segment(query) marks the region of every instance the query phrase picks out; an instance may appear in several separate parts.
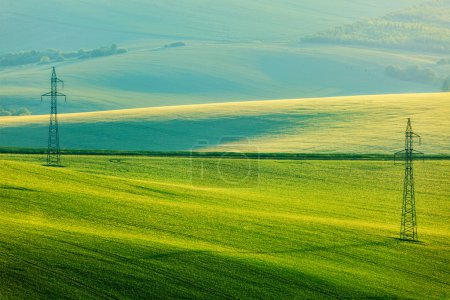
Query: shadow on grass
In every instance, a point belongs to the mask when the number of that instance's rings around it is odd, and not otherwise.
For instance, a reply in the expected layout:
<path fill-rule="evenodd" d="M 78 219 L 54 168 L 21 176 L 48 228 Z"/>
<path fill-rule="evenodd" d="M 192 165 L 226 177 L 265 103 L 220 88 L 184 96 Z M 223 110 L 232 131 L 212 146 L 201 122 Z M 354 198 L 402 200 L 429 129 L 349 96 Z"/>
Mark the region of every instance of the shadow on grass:
<path fill-rule="evenodd" d="M 422 241 L 409 240 L 398 238 L 391 237 L 389 238 L 395 241 L 397 241 L 397 243 L 404 243 L 411 244 L 426 245 L 426 243 Z"/>
<path fill-rule="evenodd" d="M 63 168 L 66 166 L 60 165 L 46 164 L 41 165 L 43 166 L 53 168 Z"/>
<path fill-rule="evenodd" d="M 9 190 L 23 191 L 28 192 L 40 192 L 37 190 L 31 189 L 23 187 L 16 186 L 4 185 L 0 184 L 0 189 Z"/>

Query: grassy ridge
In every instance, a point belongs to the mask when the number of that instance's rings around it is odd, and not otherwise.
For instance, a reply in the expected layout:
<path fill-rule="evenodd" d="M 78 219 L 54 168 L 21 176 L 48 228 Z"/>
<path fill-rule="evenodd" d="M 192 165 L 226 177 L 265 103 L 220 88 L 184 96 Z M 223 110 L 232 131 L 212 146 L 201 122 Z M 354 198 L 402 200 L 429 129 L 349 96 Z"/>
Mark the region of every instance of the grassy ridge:
<path fill-rule="evenodd" d="M 192 160 L 180 158 L 84 157 L 64 157 L 65 168 L 46 168 L 40 156 L 1 155 L 0 175 L 4 178 L 0 187 L 0 265 L 0 296 L 29 298 L 52 297 L 86 298 L 173 297 L 222 298 L 226 297 L 253 298 L 292 298 L 363 297 L 444 298 L 449 296 L 449 199 L 449 161 L 436 161 L 416 164 L 416 186 L 420 244 L 403 243 L 396 240 L 398 233 L 403 169 L 388 162 L 310 161 L 306 162 L 267 160 L 260 162 L 258 184 L 246 188 L 225 188 L 215 171 L 218 159 L 204 159 L 206 169 L 211 171 L 205 182 L 191 181 Z M 222 160 L 221 167 L 230 175 L 241 175 L 247 166 L 241 160 Z"/>
<path fill-rule="evenodd" d="M 64 60 L 56 54 L 58 75 L 66 82 L 66 92 L 69 100 L 62 109 L 66 112 L 93 111 L 156 106 L 282 98 L 339 96 L 343 95 L 434 92 L 441 90 L 442 80 L 450 73 L 450 65 L 436 65 L 437 60 L 448 59 L 441 53 L 411 53 L 407 51 L 365 49 L 360 47 L 297 43 L 299 38 L 340 25 L 354 22 L 366 17 L 375 17 L 425 2 L 424 0 L 381 0 L 368 4 L 364 0 L 306 1 L 280 1 L 276 3 L 266 0 L 244 2 L 233 0 L 212 6 L 200 0 L 179 2 L 150 3 L 146 1 L 111 5 L 109 1 L 89 2 L 64 2 L 49 0 L 38 7 L 30 0 L 20 1 L 4 0 L 0 21 L 0 33 L 3 43 L 0 54 L 30 51 L 39 60 L 47 61 L 45 51 L 50 48 L 60 49 L 69 56 L 77 56 L 80 48 L 89 49 L 114 44 L 129 50 L 126 54 L 85 60 Z M 47 90 L 51 71 L 49 64 L 31 64 L 26 66 L 0 68 L 0 104 L 9 112 L 24 107 L 36 115 L 46 113 L 49 106 L 40 104 L 39 96 Z M 430 69 L 440 78 L 438 82 L 409 82 L 385 75 L 385 66 L 401 67 L 415 65 L 423 69 Z M 184 42 L 184 47 L 163 47 L 174 42 Z M 58 15 L 48 13 L 58 9 Z M 271 20 L 263 25 L 260 20 Z"/>
<path fill-rule="evenodd" d="M 423 136 L 423 144 L 419 149 L 428 154 L 450 154 L 449 134 L 450 93 L 436 93 L 434 94 L 415 94 L 385 95 L 260 101 L 157 107 L 60 115 L 61 147 L 69 149 L 85 149 L 139 151 L 188 151 L 198 147 L 209 151 L 222 152 L 230 149 L 245 152 L 278 153 L 282 152 L 299 153 L 349 153 L 390 154 L 403 147 L 406 118 L 412 118 L 414 130 Z M 4 147 L 46 147 L 48 130 L 48 115 L 38 116 L 0 117 L 0 144 Z M 234 142 L 229 139 L 223 142 L 226 137 L 235 137 Z"/>
<path fill-rule="evenodd" d="M 186 42 L 186 46 L 174 49 L 156 50 L 168 42 L 167 40 L 147 42 L 126 46 L 129 50 L 127 54 L 80 61 L 68 61 L 56 64 L 58 74 L 66 83 L 64 93 L 69 96 L 68 101 L 60 106 L 60 110 L 66 112 L 95 111 L 116 109 L 218 102 L 306 97 L 322 97 L 344 95 L 400 93 L 407 92 L 412 93 L 440 91 L 440 85 L 420 84 L 393 79 L 385 74 L 384 68 L 389 65 L 416 65 L 434 68 L 439 75 L 444 77 L 448 75 L 450 67 L 446 65 L 434 66 L 443 55 L 405 54 L 390 51 L 372 50 L 333 46 L 307 46 L 295 47 L 283 44 L 263 44 L 256 42 L 231 44 L 227 43 Z M 6 68 L 0 71 L 0 104 L 6 107 L 28 107 L 35 115 L 48 112 L 48 105 L 40 103 L 39 96 L 49 88 L 50 65 L 30 65 L 25 67 Z"/>
<path fill-rule="evenodd" d="M 0 23 L 0 33 L 5 43 L 0 51 L 15 51 L 27 49 L 33 45 L 42 49 L 63 47 L 86 47 L 90 48 L 97 47 L 99 42 L 103 44 L 120 43 L 144 39 L 150 40 L 158 38 L 193 40 L 229 40 L 233 41 L 252 40 L 276 41 L 297 39 L 301 35 L 311 33 L 364 17 L 372 17 L 423 2 L 423 0 L 400 0 L 396 1 L 380 0 L 368 6 L 364 0 L 337 0 L 332 3 L 326 0 L 308 1 L 280 1 L 276 3 L 266 0 L 244 2 L 233 0 L 212 5 L 200 0 L 189 0 L 182 2 L 172 0 L 159 3 L 138 0 L 125 4 L 118 2 L 113 5 L 108 1 L 100 0 L 94 3 L 83 1 L 62 3 L 56 0 L 49 0 L 36 7 L 33 0 L 16 1 L 4 0 Z M 260 22 L 266 19 L 271 19 L 269 23 Z M 57 15 L 50 12 L 54 9 L 58 11 Z M 48 32 L 53 32 L 53 37 L 48 37 Z"/>

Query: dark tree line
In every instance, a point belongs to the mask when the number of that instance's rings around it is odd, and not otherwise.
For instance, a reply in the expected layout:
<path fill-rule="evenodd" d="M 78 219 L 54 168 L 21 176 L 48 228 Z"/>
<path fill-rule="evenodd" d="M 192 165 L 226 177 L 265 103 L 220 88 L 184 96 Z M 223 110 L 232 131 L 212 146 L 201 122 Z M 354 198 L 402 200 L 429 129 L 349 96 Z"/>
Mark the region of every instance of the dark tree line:
<path fill-rule="evenodd" d="M 114 44 L 107 47 L 102 47 L 94 49 L 88 50 L 81 49 L 73 52 L 65 52 L 55 49 L 39 50 L 23 51 L 16 53 L 11 53 L 0 55 L 0 66 L 13 66 L 38 63 L 43 64 L 54 62 L 58 62 L 66 60 L 77 59 L 87 59 L 120 54 L 128 52 L 127 49 L 119 48 Z"/>
<path fill-rule="evenodd" d="M 31 111 L 27 108 L 26 107 L 22 107 L 17 109 L 13 108 L 5 108 L 1 106 L 0 107 L 0 116 L 18 116 L 27 115 L 31 115 Z"/>
<path fill-rule="evenodd" d="M 423 68 L 415 65 L 402 68 L 403 67 L 393 66 L 391 65 L 385 68 L 386 74 L 392 77 L 403 80 L 408 81 L 423 83 L 437 83 L 440 79 L 438 75 L 434 70 L 427 68 Z"/>
<path fill-rule="evenodd" d="M 325 43 L 351 45 L 363 45 L 367 46 L 421 51 L 434 52 L 450 52 L 450 2 L 446 1 L 432 1 L 430 2 L 395 14 L 391 14 L 381 18 L 376 18 L 364 20 L 351 24 L 340 26 L 302 39 L 303 42 Z"/>

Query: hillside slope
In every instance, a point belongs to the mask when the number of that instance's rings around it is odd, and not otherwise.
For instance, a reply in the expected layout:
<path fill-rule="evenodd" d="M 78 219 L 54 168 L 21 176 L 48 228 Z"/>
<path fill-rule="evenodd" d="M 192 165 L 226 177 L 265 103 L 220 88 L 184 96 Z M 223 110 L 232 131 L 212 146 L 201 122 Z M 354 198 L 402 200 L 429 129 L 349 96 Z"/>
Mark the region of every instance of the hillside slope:
<path fill-rule="evenodd" d="M 345 96 L 359 94 L 408 93 L 440 91 L 440 83 L 422 83 L 403 81 L 389 77 L 384 71 L 387 65 L 403 66 L 417 65 L 432 69 L 442 78 L 450 73 L 450 65 L 436 65 L 441 56 L 418 54 L 405 54 L 380 50 L 371 50 L 332 46 L 310 46 L 294 47 L 283 45 L 270 45 L 262 43 L 229 44 L 197 42 L 187 42 L 185 47 L 159 49 L 166 41 L 137 43 L 126 54 L 83 60 L 68 61 L 55 63 L 58 75 L 66 82 L 64 92 L 69 97 L 64 109 L 68 112 L 95 111 L 102 110 L 216 102 L 314 97 Z M 46 113 L 46 106 L 39 103 L 39 96 L 49 89 L 50 64 L 34 64 L 0 69 L 0 105 L 6 107 L 27 107 L 34 114 Z"/>
<path fill-rule="evenodd" d="M 335 162 L 261 161 L 259 185 L 244 189 L 223 188 L 219 177 L 208 177 L 208 187 L 193 185 L 190 179 L 191 163 L 190 159 L 111 157 L 65 157 L 65 168 L 43 167 L 39 156 L 0 156 L 0 161 L 0 298 L 129 299 L 181 298 L 212 299 L 235 298 L 282 299 L 373 298 L 444 299 L 449 296 L 450 249 L 449 208 L 449 161 L 438 161 L 416 164 L 416 193 L 420 243 L 402 243 L 397 240 L 400 222 L 403 169 L 388 162 Z M 239 177 L 246 166 L 242 160 L 226 161 L 227 174 Z M 219 162 L 207 159 L 204 164 L 214 169 Z"/>
<path fill-rule="evenodd" d="M 0 66 L 0 105 L 6 112 L 25 108 L 35 115 L 46 113 L 45 106 L 39 104 L 39 96 L 48 90 L 51 65 L 55 65 L 61 78 L 66 81 L 66 93 L 69 97 L 65 112 L 78 112 L 158 106 L 271 99 L 341 96 L 368 94 L 437 92 L 441 90 L 443 81 L 450 73 L 450 64 L 437 66 L 436 62 L 447 58 L 445 54 L 424 52 L 416 53 L 386 49 L 371 50 L 367 48 L 318 44 L 299 44 L 297 39 L 337 26 L 406 9 L 424 1 L 377 1 L 369 4 L 363 0 L 315 1 L 229 1 L 213 5 L 201 0 L 153 2 L 134 0 L 125 4 L 115 1 L 46 1 L 37 6 L 31 0 L 20 1 L 3 1 L 0 22 L 0 37 L 3 42 L 0 54 L 16 55 L 22 51 L 53 49 L 61 54 L 49 64 L 47 57 L 35 58 L 34 63 L 15 66 Z M 414 66 L 429 70 L 435 75 L 432 81 L 412 82 L 389 76 L 384 69 L 391 65 L 400 68 Z M 73 61 L 63 55 L 112 45 L 128 50 L 126 54 Z M 184 45 L 179 47 L 164 47 L 174 43 Z M 55 10 L 58 14 L 47 15 Z"/>
<path fill-rule="evenodd" d="M 236 137 L 239 142 L 236 150 L 270 152 L 346 153 L 390 153 L 403 147 L 404 130 L 407 118 L 412 118 L 414 130 L 423 136 L 423 144 L 420 148 L 427 153 L 450 153 L 450 121 L 448 117 L 450 110 L 450 94 L 446 93 L 428 94 L 384 95 L 310 99 L 261 101 L 148 108 L 59 115 L 62 148 L 83 149 L 149 150 L 189 150 L 201 140 L 206 140 L 208 145 L 199 146 L 210 150 L 217 149 L 217 143 L 224 137 Z M 46 147 L 48 115 L 35 116 L 7 117 L 0 118 L 0 140 L 2 146 L 39 147 Z M 239 143 L 250 141 L 248 147 Z M 230 149 L 231 145 L 226 145 L 225 149 Z"/>
<path fill-rule="evenodd" d="M 47 0 L 37 4 L 32 0 L 17 1 L 11 0 L 3 0 L 0 22 L 0 37 L 3 42 L 0 52 L 37 49 L 58 48 L 73 50 L 70 48 L 98 47 L 98 44 L 125 43 L 145 39 L 159 39 L 163 38 L 191 40 L 263 40 L 267 41 L 296 40 L 300 35 L 308 34 L 360 18 L 377 16 L 423 2 L 423 0 L 400 0 L 394 1 L 380 0 L 369 4 L 363 0 L 336 0 L 332 2 L 326 0 L 310 1 L 294 1 L 284 0 L 275 2 L 267 0 L 212 2 L 197 0 L 178 1 L 172 0 L 160 2 L 137 0 L 124 2 L 103 0 L 95 1 L 67 1 Z"/>

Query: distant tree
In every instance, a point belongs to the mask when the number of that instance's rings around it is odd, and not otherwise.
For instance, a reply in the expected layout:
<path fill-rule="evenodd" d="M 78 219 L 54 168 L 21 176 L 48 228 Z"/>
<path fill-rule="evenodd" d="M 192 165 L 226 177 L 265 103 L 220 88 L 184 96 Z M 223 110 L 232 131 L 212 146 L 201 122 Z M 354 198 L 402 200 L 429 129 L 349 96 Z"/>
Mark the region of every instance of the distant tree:
<path fill-rule="evenodd" d="M 45 64 L 50 62 L 51 61 L 50 57 L 46 56 L 42 56 L 39 63 L 41 64 Z"/>
<path fill-rule="evenodd" d="M 168 44 L 164 45 L 164 48 L 169 48 L 182 47 L 187 45 L 183 42 L 175 42 Z"/>
<path fill-rule="evenodd" d="M 448 76 L 444 81 L 442 87 L 442 91 L 445 92 L 450 92 L 450 76 Z"/>
<path fill-rule="evenodd" d="M 21 116 L 27 115 L 31 115 L 32 113 L 29 109 L 25 107 L 22 107 L 16 110 L 14 115 Z"/>
<path fill-rule="evenodd" d="M 386 74 L 392 77 L 400 77 L 402 72 L 400 68 L 396 66 L 390 65 L 385 68 L 385 70 Z"/>
<path fill-rule="evenodd" d="M 67 59 L 84 59 L 89 58 L 106 56 L 125 53 L 128 51 L 122 48 L 118 48 L 116 44 L 112 44 L 111 46 L 102 47 L 90 50 L 85 50 L 81 49 L 77 51 L 69 52 L 63 52 L 57 49 L 53 49 L 24 51 L 13 53 L 0 54 L 0 66 L 12 66 L 30 64 L 44 64 L 56 61 L 59 62 L 64 61 Z"/>
<path fill-rule="evenodd" d="M 5 109 L 1 106 L 0 107 L 0 116 L 10 116 L 12 115 L 10 111 Z"/>
<path fill-rule="evenodd" d="M 439 65 L 441 65 L 450 64 L 450 59 L 447 59 L 443 58 L 437 61 L 438 66 Z"/>
<path fill-rule="evenodd" d="M 0 116 L 17 116 L 30 115 L 32 114 L 30 110 L 28 108 L 24 107 L 18 108 L 20 109 L 10 108 L 5 108 L 1 106 L 0 107 Z"/>
<path fill-rule="evenodd" d="M 408 81 L 424 83 L 436 83 L 439 77 L 435 71 L 431 69 L 427 68 L 423 68 L 419 66 L 415 65 L 408 66 L 404 68 L 399 67 L 390 65 L 385 68 L 386 74 L 392 77 L 403 80 Z"/>
<path fill-rule="evenodd" d="M 434 5 L 429 2 L 418 8 L 408 9 L 394 14 L 390 14 L 380 18 L 375 18 L 357 21 L 356 23 L 344 25 L 306 37 L 301 39 L 302 42 L 325 43 L 349 45 L 359 45 L 399 49 L 405 49 L 419 51 L 427 51 L 448 53 L 450 49 L 450 29 L 448 25 L 450 22 L 450 8 L 447 2 L 442 0 L 438 2 L 439 4 Z M 444 59 L 438 63 L 446 62 Z"/>

